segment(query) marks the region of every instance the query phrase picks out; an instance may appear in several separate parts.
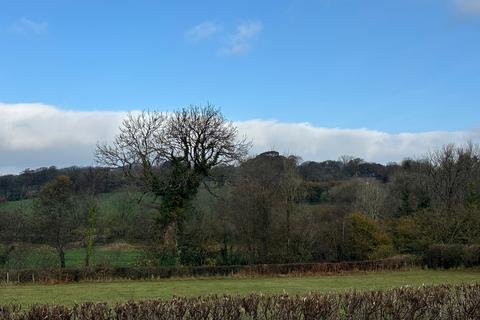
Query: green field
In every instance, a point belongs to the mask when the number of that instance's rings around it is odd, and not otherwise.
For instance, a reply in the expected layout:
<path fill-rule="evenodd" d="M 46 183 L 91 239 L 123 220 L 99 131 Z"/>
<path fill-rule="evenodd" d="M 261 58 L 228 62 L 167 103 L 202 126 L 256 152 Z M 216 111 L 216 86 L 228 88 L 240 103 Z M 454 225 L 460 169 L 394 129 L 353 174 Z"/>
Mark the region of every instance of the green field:
<path fill-rule="evenodd" d="M 100 265 L 116 267 L 123 267 L 134 266 L 139 260 L 142 257 L 143 251 L 139 249 L 132 248 L 112 249 L 108 247 L 99 247 L 94 252 L 91 262 L 92 265 Z M 66 251 L 66 267 L 81 267 L 85 266 L 85 248 L 79 248 L 77 249 L 70 249 Z"/>
<path fill-rule="evenodd" d="M 53 248 L 43 245 L 29 245 L 14 252 L 10 257 L 6 267 L 12 269 L 41 269 L 58 267 L 59 263 L 57 253 Z M 91 265 L 95 265 L 117 267 L 125 267 L 137 265 L 144 251 L 135 247 L 124 244 L 118 247 L 116 243 L 95 247 L 91 261 Z M 97 195 L 97 199 L 98 223 L 103 223 L 103 225 L 110 226 L 110 219 L 117 217 L 117 221 L 124 221 L 123 211 L 130 209 L 134 211 L 135 208 L 130 206 L 139 205 L 137 200 L 138 194 L 127 192 L 113 192 L 111 193 L 101 194 Z M 85 264 L 85 248 L 68 248 L 65 253 L 67 267 L 83 267 Z M 33 199 L 24 199 L 26 200 L 12 201 L 0 203 L 0 210 L 21 210 L 30 215 L 33 214 Z"/>
<path fill-rule="evenodd" d="M 117 191 L 118 192 L 103 193 L 96 195 L 97 213 L 99 218 L 105 218 L 120 215 L 126 206 L 133 206 L 138 205 L 138 200 L 142 196 L 139 192 Z M 22 199 L 24 200 L 12 201 L 8 201 L 0 203 L 0 210 L 11 210 L 20 209 L 29 214 L 33 213 L 34 199 Z M 143 196 L 144 201 L 150 200 L 154 202 L 154 199 L 147 196 Z"/>
<path fill-rule="evenodd" d="M 99 194 L 96 196 L 97 206 L 97 210 L 100 216 L 105 217 L 113 216 L 118 214 L 119 209 L 119 205 L 131 198 L 136 196 L 136 194 L 127 192 L 112 192 L 110 193 Z M 7 201 L 0 204 L 0 209 L 7 210 L 11 210 L 20 209 L 24 211 L 28 214 L 31 214 L 33 211 L 33 199 L 22 199 L 24 200 L 12 201 Z"/>
<path fill-rule="evenodd" d="M 119 302 L 131 299 L 135 300 L 172 297 L 173 295 L 186 296 L 194 296 L 218 294 L 281 293 L 286 292 L 290 294 L 304 294 L 310 292 L 328 292 L 348 290 L 362 290 L 385 289 L 409 285 L 414 286 L 448 283 L 465 283 L 480 282 L 480 270 L 443 271 L 423 270 L 411 270 L 413 271 L 384 272 L 329 276 L 278 277 L 203 279 L 172 279 L 157 281 L 118 281 L 101 283 L 89 282 L 70 284 L 46 285 L 37 284 L 0 286 L 0 304 L 7 304 L 14 303 L 26 306 L 36 303 L 55 303 L 69 305 L 86 301 L 101 302 Z"/>
<path fill-rule="evenodd" d="M 31 213 L 32 211 L 33 203 L 33 199 L 27 199 L 23 200 L 13 201 L 8 201 L 0 203 L 0 209 L 5 210 L 17 210 L 15 209 L 26 211 L 24 212 Z"/>
<path fill-rule="evenodd" d="M 53 248 L 42 245 L 38 245 L 15 250 L 11 255 L 6 265 L 7 268 L 12 270 L 21 269 L 36 269 L 59 268 L 59 260 L 57 252 Z M 110 245 L 96 246 L 91 259 L 91 265 L 113 267 L 127 267 L 137 265 L 143 256 L 143 251 L 139 248 L 123 243 L 115 243 Z M 70 248 L 65 251 L 66 265 L 69 268 L 80 268 L 85 266 L 85 248 Z"/>

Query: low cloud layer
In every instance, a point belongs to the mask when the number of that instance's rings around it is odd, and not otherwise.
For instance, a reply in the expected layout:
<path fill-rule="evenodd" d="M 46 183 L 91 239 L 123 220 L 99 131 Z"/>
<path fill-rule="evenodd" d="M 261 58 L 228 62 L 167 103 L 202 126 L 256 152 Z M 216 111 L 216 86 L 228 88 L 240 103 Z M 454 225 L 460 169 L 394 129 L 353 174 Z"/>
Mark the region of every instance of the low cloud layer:
<path fill-rule="evenodd" d="M 12 172 L 17 172 L 26 168 L 34 168 L 53 165 L 59 166 L 82 165 L 93 165 L 93 152 L 98 141 L 108 141 L 113 138 L 122 119 L 126 116 L 126 112 L 92 112 L 68 111 L 42 104 L 0 104 L 0 174 Z"/>
<path fill-rule="evenodd" d="M 53 165 L 60 167 L 75 165 L 81 166 L 94 164 L 93 153 L 97 142 L 107 142 L 113 139 L 126 112 L 114 112 L 96 111 L 88 112 L 63 110 L 43 104 L 0 104 L 0 174 L 17 173 L 27 168 L 35 168 Z M 282 153 L 299 155 L 304 160 L 317 160 L 336 159 L 342 155 L 354 155 L 369 161 L 375 161 L 383 163 L 402 160 L 407 157 L 418 157 L 446 143 L 463 143 L 468 140 L 480 143 L 480 131 L 459 131 L 455 132 L 437 131 L 433 132 L 392 134 L 366 129 L 348 129 L 316 127 L 307 123 L 286 123 L 270 120 L 248 120 L 234 123 L 238 126 L 240 134 L 244 135 L 253 142 L 252 155 L 269 150 L 276 150 Z"/>
<path fill-rule="evenodd" d="M 454 0 L 454 3 L 457 8 L 461 13 L 473 15 L 480 15 L 480 0 Z"/>
<path fill-rule="evenodd" d="M 462 144 L 468 141 L 480 142 L 480 131 L 458 131 L 454 132 L 438 131 L 415 133 L 406 133 L 392 134 L 384 132 L 366 129 L 349 129 L 316 127 L 307 123 L 283 123 L 275 121 L 251 120 L 237 123 L 240 132 L 248 133 L 248 137 L 254 141 L 254 152 L 261 152 L 265 150 L 276 150 L 285 154 L 293 154 L 299 156 L 304 160 L 336 160 L 342 155 L 350 155 L 362 158 L 368 161 L 373 161 L 383 163 L 394 161 L 400 161 L 406 158 L 418 158 L 437 148 L 448 143 Z"/>

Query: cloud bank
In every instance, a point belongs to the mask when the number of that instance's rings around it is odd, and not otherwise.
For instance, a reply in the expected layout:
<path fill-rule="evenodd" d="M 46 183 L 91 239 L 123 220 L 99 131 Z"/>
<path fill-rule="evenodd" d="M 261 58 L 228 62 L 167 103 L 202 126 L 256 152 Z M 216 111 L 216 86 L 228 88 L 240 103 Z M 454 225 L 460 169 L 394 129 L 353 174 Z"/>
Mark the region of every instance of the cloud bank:
<path fill-rule="evenodd" d="M 25 104 L 0 104 L 0 174 L 17 172 L 26 168 L 35 168 L 53 165 L 59 166 L 84 165 L 93 165 L 93 152 L 98 141 L 109 141 L 113 138 L 122 119 L 126 116 L 126 112 L 89 112 L 61 110 L 52 106 L 37 103 Z"/>
<path fill-rule="evenodd" d="M 284 123 L 275 121 L 257 120 L 250 120 L 236 123 L 240 132 L 245 133 L 254 141 L 254 152 L 261 152 L 267 150 L 276 150 L 282 153 L 300 156 L 304 160 L 336 160 L 342 155 L 352 155 L 370 161 L 385 163 L 395 161 L 400 161 L 406 158 L 415 158 L 423 156 L 430 151 L 449 143 L 461 144 L 470 141 L 480 143 L 480 131 L 458 131 L 454 132 L 444 131 L 438 131 L 414 133 L 402 133 L 394 134 L 368 129 L 351 129 L 316 127 L 308 123 Z"/>
<path fill-rule="evenodd" d="M 126 112 L 116 112 L 94 111 L 89 112 L 62 110 L 55 107 L 39 103 L 21 104 L 0 104 L 0 174 L 17 173 L 27 168 L 35 168 L 54 165 L 60 167 L 75 165 L 83 166 L 95 164 L 93 155 L 97 142 L 110 142 L 118 131 L 118 127 L 127 114 Z M 253 142 L 252 155 L 269 150 L 276 150 L 282 153 L 299 155 L 304 160 L 313 160 L 318 161 L 337 158 L 342 155 L 354 155 L 369 161 L 381 162 L 398 161 L 408 157 L 418 157 L 446 143 L 463 143 L 468 140 L 480 143 L 480 131 L 461 131 L 451 132 L 443 131 L 393 134 L 367 129 L 348 129 L 316 127 L 307 123 L 285 123 L 272 120 L 251 120 L 235 122 L 240 132 Z"/>
<path fill-rule="evenodd" d="M 461 13 L 473 15 L 480 15 L 480 0 L 454 0 L 454 3 L 457 8 Z"/>

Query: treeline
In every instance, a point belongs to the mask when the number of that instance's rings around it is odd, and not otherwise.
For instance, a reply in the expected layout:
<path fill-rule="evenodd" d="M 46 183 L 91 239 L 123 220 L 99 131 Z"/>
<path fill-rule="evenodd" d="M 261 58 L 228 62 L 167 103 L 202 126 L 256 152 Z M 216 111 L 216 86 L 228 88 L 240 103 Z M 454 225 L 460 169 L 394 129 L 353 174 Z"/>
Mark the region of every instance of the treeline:
<path fill-rule="evenodd" d="M 190 107 L 169 115 L 153 112 L 130 115 L 120 128 L 120 133 L 112 144 L 98 147 L 96 158 L 105 167 L 93 168 L 47 169 L 8 177 L 13 183 L 4 185 L 2 190 L 8 195 L 20 185 L 24 191 L 20 198 L 33 197 L 30 212 L 22 208 L 0 210 L 0 239 L 3 244 L 1 257 L 4 266 L 21 243 L 45 244 L 56 250 L 61 267 L 65 265 L 65 249 L 72 246 L 85 247 L 87 266 L 95 245 L 118 241 L 125 241 L 143 248 L 145 253 L 139 265 L 222 265 L 366 260 L 380 259 L 400 254 L 424 255 L 429 252 L 445 253 L 449 250 L 433 250 L 431 246 L 448 245 L 468 246 L 480 244 L 480 151 L 473 143 L 460 146 L 448 145 L 419 159 L 383 165 L 344 155 L 338 161 L 304 162 L 298 157 L 271 151 L 247 159 L 248 143 L 238 140 L 235 127 L 224 120 L 218 110 L 209 106 L 204 108 Z M 110 205 L 115 213 L 106 214 L 98 201 L 109 191 L 121 195 Z M 461 258 L 455 265 L 474 259 Z"/>
<path fill-rule="evenodd" d="M 109 193 L 122 190 L 129 187 L 129 182 L 123 175 L 122 170 L 102 167 L 76 167 L 58 168 L 54 166 L 31 169 L 26 169 L 18 174 L 0 175 L 0 203 L 30 199 L 37 197 L 42 186 L 46 183 L 61 175 L 66 176 L 70 179 L 74 189 L 79 193 L 84 193 L 87 189 L 94 188 L 94 193 Z M 372 162 L 367 162 L 362 159 L 349 156 L 343 156 L 338 161 L 331 160 L 319 162 L 311 161 L 301 162 L 298 167 L 298 172 L 305 181 L 324 182 L 349 179 L 354 177 L 361 178 L 374 178 L 385 183 L 400 165 L 396 163 L 390 163 L 386 165 Z M 318 194 L 312 193 L 309 201 L 313 203 L 318 202 Z M 275 151 L 270 151 L 261 155 L 280 155 Z M 231 170 L 236 170 L 233 165 Z M 298 163 L 302 159 L 298 158 Z"/>
<path fill-rule="evenodd" d="M 121 196 L 115 198 L 115 215 L 104 216 L 98 211 L 94 228 L 94 245 L 118 241 L 125 241 L 146 247 L 145 265 L 162 264 L 206 265 L 307 262 L 378 259 L 399 254 L 420 254 L 436 252 L 437 257 L 460 252 L 458 245 L 480 244 L 479 158 L 473 146 L 461 147 L 449 145 L 422 160 L 406 160 L 399 164 L 384 165 L 366 162 L 352 157 L 344 157 L 341 161 L 301 162 L 297 157 L 283 156 L 276 152 L 267 152 L 247 160 L 238 166 L 226 166 L 215 168 L 188 207 L 179 238 L 180 253 L 177 261 L 156 251 L 163 240 L 155 239 L 159 228 L 158 199 L 142 195 L 115 169 L 92 168 L 57 170 L 47 169 L 52 175 L 50 183 L 58 183 L 58 177 L 69 174 L 62 189 L 71 191 L 72 206 L 62 221 L 45 220 L 41 212 L 42 190 L 37 188 L 31 216 L 18 210 L 2 210 L 1 238 L 5 248 L 21 242 L 56 245 L 55 230 L 63 234 L 64 248 L 69 245 L 85 246 L 88 228 L 88 202 L 96 201 L 91 196 L 92 186 L 102 186 L 94 191 L 96 195 L 103 191 L 103 181 L 116 181 L 114 188 Z M 436 244 L 456 244 L 455 250 L 440 251 Z M 26 189 L 33 190 L 38 187 L 32 183 Z M 46 204 L 48 211 L 54 205 Z M 23 172 L 17 179 L 24 179 Z"/>
<path fill-rule="evenodd" d="M 110 170 L 98 167 L 80 167 L 58 168 L 52 166 L 47 168 L 45 167 L 34 169 L 26 169 L 17 175 L 12 174 L 0 176 L 0 203 L 8 201 L 15 201 L 35 198 L 44 184 L 61 175 L 68 176 L 75 190 L 82 192 L 88 188 L 94 188 L 96 193 L 109 193 L 120 189 L 125 183 L 124 178 L 120 170 Z"/>
<path fill-rule="evenodd" d="M 479 244 L 480 238 L 480 160 L 478 150 L 471 146 L 457 146 L 449 145 L 420 160 L 407 160 L 398 165 L 384 166 L 366 163 L 354 158 L 341 162 L 329 161 L 322 164 L 298 163 L 298 158 L 282 156 L 273 152 L 260 155 L 247 161 L 231 172 L 230 182 L 218 190 L 219 198 L 212 196 L 208 202 L 197 198 L 194 207 L 198 212 L 186 221 L 187 244 L 182 252 L 185 256 L 183 262 L 197 264 L 208 263 L 209 259 L 219 261 L 209 248 L 221 246 L 222 263 L 273 263 L 307 261 L 335 261 L 377 259 L 399 254 L 411 254 L 424 255 L 432 245 L 456 244 L 461 246 Z M 329 170 L 337 174 L 331 176 L 322 173 Z M 328 168 L 324 164 L 334 164 Z"/>

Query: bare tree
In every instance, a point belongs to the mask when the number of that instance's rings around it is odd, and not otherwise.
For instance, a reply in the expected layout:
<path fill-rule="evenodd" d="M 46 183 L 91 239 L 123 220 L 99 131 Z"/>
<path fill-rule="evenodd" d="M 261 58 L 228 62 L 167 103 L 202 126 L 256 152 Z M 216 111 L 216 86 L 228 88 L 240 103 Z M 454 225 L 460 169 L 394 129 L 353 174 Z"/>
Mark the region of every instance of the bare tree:
<path fill-rule="evenodd" d="M 239 139 L 237 128 L 225 119 L 219 109 L 210 105 L 204 107 L 192 106 L 176 111 L 171 114 L 152 111 L 146 111 L 136 114 L 129 114 L 128 118 L 124 120 L 120 128 L 120 133 L 111 145 L 106 144 L 97 146 L 96 158 L 99 163 L 111 167 L 120 167 L 128 177 L 132 178 L 142 189 L 146 193 L 150 193 L 162 198 L 160 210 L 161 218 L 165 236 L 173 237 L 170 247 L 176 250 L 176 240 L 177 230 L 181 228 L 185 208 L 213 167 L 223 164 L 229 164 L 243 158 L 247 152 L 250 145 L 243 139 Z"/>
<path fill-rule="evenodd" d="M 65 268 L 65 255 L 64 250 L 67 244 L 73 240 L 74 235 L 73 231 L 78 227 L 78 221 L 75 219 L 74 204 L 72 196 L 72 186 L 70 180 L 67 176 L 59 176 L 50 182 L 46 183 L 42 188 L 35 202 L 36 215 L 38 219 L 37 225 L 39 236 L 43 241 L 56 249 L 58 253 L 61 268 Z"/>
<path fill-rule="evenodd" d="M 298 207 L 301 197 L 301 181 L 296 170 L 297 157 L 285 157 L 274 151 L 270 151 L 261 154 L 243 163 L 238 169 L 230 202 L 233 221 L 237 230 L 237 238 L 243 245 L 247 252 L 249 263 L 282 261 L 291 261 L 293 256 L 294 248 L 293 242 L 294 234 L 292 226 L 294 224 Z"/>
<path fill-rule="evenodd" d="M 478 182 L 480 175 L 480 153 L 478 147 L 469 142 L 466 146 L 445 145 L 442 149 L 430 154 L 423 162 L 423 168 L 427 183 L 426 184 L 427 191 L 432 201 L 432 207 L 433 211 L 436 216 L 433 220 L 432 224 L 438 232 L 440 241 L 455 243 L 453 242 L 463 241 L 465 231 L 476 214 L 473 209 L 478 205 L 478 194 L 480 194 L 480 186 Z"/>
<path fill-rule="evenodd" d="M 354 207 L 361 212 L 362 212 L 375 219 L 381 218 L 383 214 L 384 205 L 387 197 L 387 193 L 384 186 L 381 183 L 374 179 L 364 179 L 364 181 L 361 181 L 358 186 Z"/>
<path fill-rule="evenodd" d="M 469 184 L 473 182 L 478 175 L 480 168 L 480 154 L 477 147 L 470 143 L 465 146 L 457 146 L 450 144 L 430 154 L 424 161 L 424 168 L 428 181 L 428 188 L 432 198 L 437 205 L 448 211 L 452 211 L 457 204 L 465 205 L 470 192 Z"/>
<path fill-rule="evenodd" d="M 291 246 L 292 238 L 291 240 L 292 226 L 292 216 L 295 212 L 298 203 L 303 195 L 302 184 L 302 180 L 297 170 L 297 166 L 300 159 L 299 157 L 291 156 L 284 160 L 284 165 L 281 184 L 279 190 L 282 196 L 285 208 L 285 226 L 286 248 L 287 255 L 291 253 Z"/>

